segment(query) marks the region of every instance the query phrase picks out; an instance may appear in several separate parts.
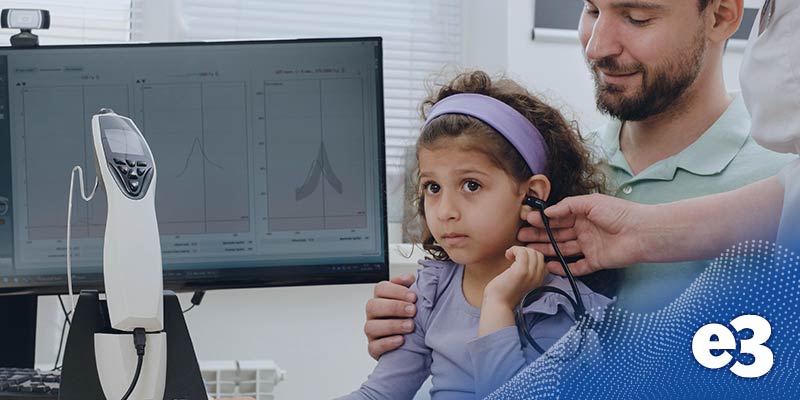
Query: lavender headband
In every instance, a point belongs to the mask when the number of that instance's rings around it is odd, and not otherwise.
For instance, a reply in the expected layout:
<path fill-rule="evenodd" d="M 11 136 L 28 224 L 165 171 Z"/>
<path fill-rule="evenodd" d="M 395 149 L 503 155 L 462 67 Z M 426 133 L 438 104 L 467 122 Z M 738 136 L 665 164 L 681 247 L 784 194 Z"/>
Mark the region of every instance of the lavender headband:
<path fill-rule="evenodd" d="M 438 102 L 431 109 L 424 126 L 428 125 L 433 119 L 446 114 L 454 114 L 467 115 L 478 119 L 490 126 L 506 138 L 524 159 L 534 175 L 544 173 L 547 163 L 547 148 L 544 140 L 538 129 L 527 119 L 512 107 L 501 101 L 489 96 L 473 93 L 462 93 L 449 96 Z"/>

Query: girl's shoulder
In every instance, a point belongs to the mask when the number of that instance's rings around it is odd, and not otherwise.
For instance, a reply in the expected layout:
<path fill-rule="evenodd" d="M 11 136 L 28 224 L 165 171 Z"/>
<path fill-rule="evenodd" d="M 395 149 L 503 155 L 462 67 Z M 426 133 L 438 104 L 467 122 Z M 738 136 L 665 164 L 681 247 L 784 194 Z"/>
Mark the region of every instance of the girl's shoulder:
<path fill-rule="evenodd" d="M 432 309 L 453 280 L 461 266 L 451 261 L 442 261 L 427 259 L 422 259 L 417 262 L 423 267 L 417 271 L 416 283 L 411 288 L 416 292 L 418 297 L 417 306 L 422 308 Z"/>

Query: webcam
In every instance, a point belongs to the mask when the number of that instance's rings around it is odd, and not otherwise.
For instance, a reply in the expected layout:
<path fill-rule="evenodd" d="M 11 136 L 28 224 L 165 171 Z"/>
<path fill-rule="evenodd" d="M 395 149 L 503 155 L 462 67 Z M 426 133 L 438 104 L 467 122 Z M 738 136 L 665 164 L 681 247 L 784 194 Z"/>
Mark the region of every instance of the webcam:
<path fill-rule="evenodd" d="M 50 25 L 50 14 L 48 10 L 38 9 L 3 9 L 0 13 L 0 28 L 20 29 L 20 32 L 10 38 L 12 47 L 36 47 L 39 43 L 37 35 L 31 33 L 31 29 L 48 29 Z"/>

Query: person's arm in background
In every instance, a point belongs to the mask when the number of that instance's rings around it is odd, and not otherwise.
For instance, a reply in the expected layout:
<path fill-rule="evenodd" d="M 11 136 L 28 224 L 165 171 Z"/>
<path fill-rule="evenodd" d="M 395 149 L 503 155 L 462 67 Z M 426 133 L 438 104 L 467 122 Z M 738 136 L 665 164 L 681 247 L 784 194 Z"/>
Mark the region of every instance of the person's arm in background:
<path fill-rule="evenodd" d="M 375 286 L 374 297 L 366 303 L 366 321 L 364 330 L 368 340 L 368 352 L 374 359 L 378 360 L 382 354 L 400 347 L 404 342 L 403 335 L 412 332 L 415 328 L 413 318 L 416 314 L 416 308 L 414 304 L 417 298 L 415 293 L 408 288 L 415 282 L 415 276 L 408 274 L 404 274 L 387 281 L 382 281 Z"/>
<path fill-rule="evenodd" d="M 775 176 L 732 191 L 669 203 L 654 205 L 643 205 L 603 195 L 596 194 L 567 198 L 545 210 L 563 255 L 583 254 L 585 258 L 569 266 L 574 275 L 585 275 L 602 269 L 619 268 L 640 262 L 671 262 L 713 258 L 732 245 L 748 240 L 775 240 L 783 202 L 784 189 Z M 521 229 L 518 239 L 547 256 L 556 255 L 547 241 L 540 215 L 536 212 L 531 212 L 523 217 L 534 227 Z M 546 265 L 551 272 L 563 275 L 563 271 L 557 262 L 550 262 Z"/>

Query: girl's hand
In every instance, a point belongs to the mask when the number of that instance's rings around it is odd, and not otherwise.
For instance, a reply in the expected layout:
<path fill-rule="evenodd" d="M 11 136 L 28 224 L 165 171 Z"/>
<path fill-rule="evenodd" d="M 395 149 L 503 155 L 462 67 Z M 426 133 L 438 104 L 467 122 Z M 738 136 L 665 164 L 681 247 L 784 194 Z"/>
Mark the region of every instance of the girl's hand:
<path fill-rule="evenodd" d="M 502 329 L 515 324 L 513 312 L 514 307 L 520 302 L 525 293 L 534 288 L 540 286 L 547 272 L 545 267 L 544 256 L 536 250 L 520 246 L 513 246 L 506 251 L 505 257 L 514 262 L 509 268 L 489 282 L 485 289 L 481 306 L 481 314 L 478 331 L 478 337 L 485 336 Z"/>
<path fill-rule="evenodd" d="M 521 246 L 513 246 L 507 250 L 505 254 L 506 258 L 513 262 L 509 268 L 489 282 L 484 291 L 483 304 L 501 305 L 511 310 L 520 302 L 525 293 L 541 285 L 547 271 L 545 265 L 543 254 L 533 249 Z"/>

